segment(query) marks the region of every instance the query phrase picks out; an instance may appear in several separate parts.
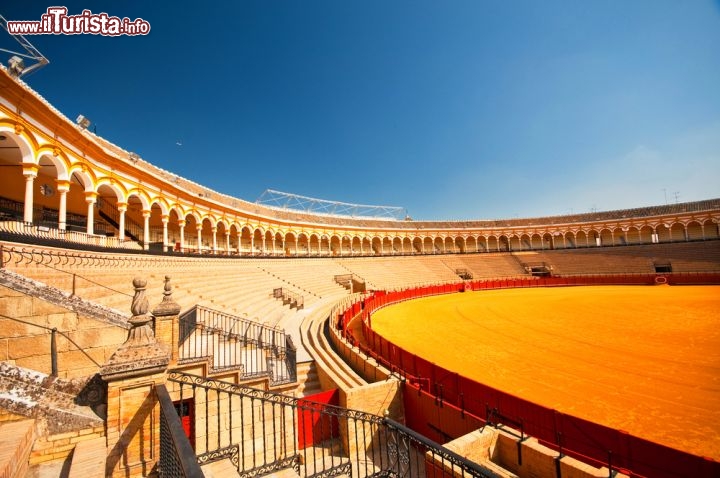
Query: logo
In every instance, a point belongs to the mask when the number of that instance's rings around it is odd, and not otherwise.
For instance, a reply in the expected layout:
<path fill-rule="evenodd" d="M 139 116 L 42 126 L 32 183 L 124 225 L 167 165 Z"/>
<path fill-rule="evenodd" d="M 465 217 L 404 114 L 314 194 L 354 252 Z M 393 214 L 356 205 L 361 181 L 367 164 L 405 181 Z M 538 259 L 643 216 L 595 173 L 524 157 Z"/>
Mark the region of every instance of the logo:
<path fill-rule="evenodd" d="M 148 35 L 151 28 L 149 23 L 141 18 L 131 20 L 127 17 L 121 18 L 103 13 L 94 14 L 88 9 L 83 10 L 81 14 L 75 15 L 69 15 L 66 7 L 55 6 L 48 8 L 39 21 L 7 21 L 7 31 L 12 35 L 39 35 L 46 34 L 65 35 L 88 34 L 108 36 L 123 36 Z"/>

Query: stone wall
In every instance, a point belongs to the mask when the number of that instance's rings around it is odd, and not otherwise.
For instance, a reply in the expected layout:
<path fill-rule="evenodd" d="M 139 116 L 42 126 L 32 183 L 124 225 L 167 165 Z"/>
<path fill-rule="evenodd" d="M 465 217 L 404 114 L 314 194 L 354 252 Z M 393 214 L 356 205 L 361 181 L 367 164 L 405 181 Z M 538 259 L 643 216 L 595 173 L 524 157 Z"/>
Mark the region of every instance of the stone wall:
<path fill-rule="evenodd" d="M 446 448 L 486 468 L 503 477 L 518 477 L 561 476 L 565 478 L 603 478 L 609 476 L 609 470 L 605 467 L 597 468 L 567 456 L 558 459 L 558 452 L 542 445 L 534 438 L 530 437 L 521 442 L 518 437 L 506 431 L 486 426 L 463 436 L 446 444 Z M 613 476 L 620 478 L 628 476 L 614 471 Z M 436 466 L 442 468 L 443 464 L 436 456 Z M 427 455 L 427 460 L 431 461 L 432 457 Z"/>
<path fill-rule="evenodd" d="M 99 368 L 93 361 L 103 365 L 127 337 L 127 330 L 119 326 L 80 316 L 76 312 L 0 285 L 0 360 L 7 361 L 19 366 L 49 374 L 51 370 L 51 332 L 43 328 L 25 324 L 9 319 L 14 318 L 63 332 L 83 350 L 81 351 L 60 333 L 56 334 L 58 361 L 58 376 L 62 378 L 75 378 L 88 376 L 98 372 Z"/>
<path fill-rule="evenodd" d="M 47 462 L 59 460 L 66 460 L 73 451 L 76 445 L 81 442 L 105 436 L 105 428 L 103 424 L 99 426 L 51 435 L 42 436 L 36 439 L 31 453 L 29 462 L 31 466 Z"/>

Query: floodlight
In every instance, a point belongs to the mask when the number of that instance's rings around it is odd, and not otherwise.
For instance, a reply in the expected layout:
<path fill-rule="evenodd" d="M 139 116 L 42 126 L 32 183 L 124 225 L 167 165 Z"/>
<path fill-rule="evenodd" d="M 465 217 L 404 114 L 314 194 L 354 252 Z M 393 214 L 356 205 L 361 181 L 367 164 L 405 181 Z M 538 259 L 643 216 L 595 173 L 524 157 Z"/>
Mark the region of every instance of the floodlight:
<path fill-rule="evenodd" d="M 82 115 L 79 115 L 76 119 L 76 123 L 83 129 L 87 129 L 90 125 L 91 121 Z"/>
<path fill-rule="evenodd" d="M 20 77 L 25 69 L 25 65 L 23 59 L 18 56 L 12 56 L 8 62 L 8 69 L 11 76 L 18 78 Z"/>

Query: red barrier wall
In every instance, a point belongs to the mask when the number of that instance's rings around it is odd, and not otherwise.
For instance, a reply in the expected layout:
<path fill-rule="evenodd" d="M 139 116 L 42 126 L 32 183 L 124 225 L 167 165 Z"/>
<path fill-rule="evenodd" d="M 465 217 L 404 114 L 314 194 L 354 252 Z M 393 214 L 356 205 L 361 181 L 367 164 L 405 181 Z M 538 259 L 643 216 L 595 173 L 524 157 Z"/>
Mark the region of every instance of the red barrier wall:
<path fill-rule="evenodd" d="M 389 369 L 398 371 L 407 378 L 405 393 L 405 411 L 409 427 L 441 443 L 469 432 L 468 425 L 477 428 L 486 420 L 495 423 L 499 421 L 535 437 L 545 445 L 596 466 L 609 466 L 630 470 L 636 476 L 671 478 L 687 476 L 702 477 L 720 477 L 720 463 L 643 439 L 615 429 L 550 409 L 476 382 L 431 363 L 396 346 L 374 332 L 371 327 L 371 313 L 381 307 L 401 300 L 457 291 L 503 288 L 612 284 L 654 284 L 659 282 L 673 284 L 720 284 L 720 274 L 706 273 L 652 274 L 527 278 L 504 280 L 485 280 L 388 292 L 376 292 L 349 307 L 341 320 L 343 332 L 347 333 L 346 326 L 350 319 L 363 309 L 363 330 L 370 354 Z"/>

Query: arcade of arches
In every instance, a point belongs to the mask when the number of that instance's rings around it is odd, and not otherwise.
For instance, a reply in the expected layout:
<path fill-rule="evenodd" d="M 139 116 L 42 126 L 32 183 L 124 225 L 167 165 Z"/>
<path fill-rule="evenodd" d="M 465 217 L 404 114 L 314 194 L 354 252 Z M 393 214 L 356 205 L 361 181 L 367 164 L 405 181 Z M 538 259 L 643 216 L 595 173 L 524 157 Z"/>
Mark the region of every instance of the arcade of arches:
<path fill-rule="evenodd" d="M 543 226 L 519 221 L 507 227 L 471 227 L 460 222 L 449 222 L 438 228 L 436 223 L 413 222 L 411 226 L 372 228 L 345 217 L 335 225 L 292 222 L 242 210 L 186 189 L 139 166 L 133 158 L 122 157 L 122 150 L 112 151 L 95 136 L 71 123 L 59 113 L 38 100 L 38 104 L 25 98 L 25 110 L 38 109 L 34 116 L 59 123 L 55 137 L 50 136 L 45 124 L 32 122 L 0 103 L 0 223 L 10 221 L 64 232 L 71 231 L 88 237 L 101 236 L 114 238 L 119 246 L 202 253 L 286 256 L 328 256 L 463 253 L 557 249 L 717 239 L 720 207 L 689 212 L 648 208 L 646 214 L 635 217 L 573 222 Z"/>

